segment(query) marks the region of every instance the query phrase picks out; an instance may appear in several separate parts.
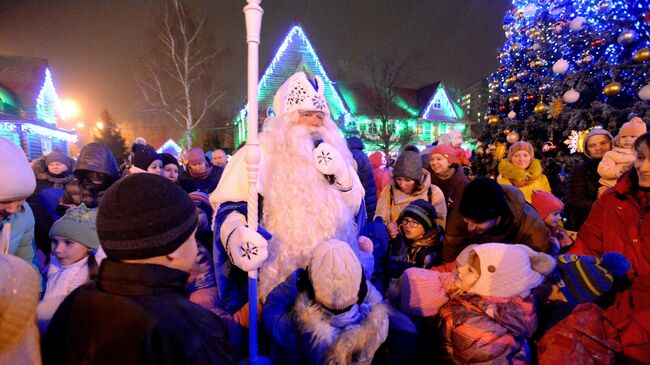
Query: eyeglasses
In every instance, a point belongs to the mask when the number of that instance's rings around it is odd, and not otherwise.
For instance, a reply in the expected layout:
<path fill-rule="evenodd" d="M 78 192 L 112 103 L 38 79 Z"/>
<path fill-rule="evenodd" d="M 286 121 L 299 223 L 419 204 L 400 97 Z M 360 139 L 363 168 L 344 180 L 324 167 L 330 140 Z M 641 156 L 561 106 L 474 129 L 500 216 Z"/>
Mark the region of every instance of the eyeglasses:
<path fill-rule="evenodd" d="M 421 225 L 420 223 L 416 221 L 409 218 L 406 218 L 402 220 L 402 224 L 400 225 L 407 227 L 415 228 Z"/>

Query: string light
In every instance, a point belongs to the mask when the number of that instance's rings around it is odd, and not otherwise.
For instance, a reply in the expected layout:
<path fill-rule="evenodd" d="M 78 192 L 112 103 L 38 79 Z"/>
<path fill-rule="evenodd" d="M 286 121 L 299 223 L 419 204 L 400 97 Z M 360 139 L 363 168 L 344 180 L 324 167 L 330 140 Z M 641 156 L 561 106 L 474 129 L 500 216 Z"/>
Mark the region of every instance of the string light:
<path fill-rule="evenodd" d="M 60 129 L 56 130 L 47 128 L 33 124 L 29 123 L 24 123 L 20 125 L 22 130 L 27 133 L 45 137 L 50 138 L 63 140 L 67 142 L 76 142 L 78 139 L 77 135 L 71 131 L 65 131 Z"/>
<path fill-rule="evenodd" d="M 41 120 L 49 124 L 56 125 L 58 105 L 59 99 L 54 86 L 49 68 L 45 68 L 45 76 L 44 83 L 36 100 L 36 113 L 37 119 Z"/>

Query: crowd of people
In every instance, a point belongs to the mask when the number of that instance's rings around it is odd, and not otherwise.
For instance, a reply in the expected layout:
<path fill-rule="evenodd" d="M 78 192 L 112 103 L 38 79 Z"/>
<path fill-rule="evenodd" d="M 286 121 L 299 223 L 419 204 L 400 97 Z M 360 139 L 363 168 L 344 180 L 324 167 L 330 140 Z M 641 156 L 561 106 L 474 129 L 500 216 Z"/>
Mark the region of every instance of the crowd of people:
<path fill-rule="evenodd" d="M 570 364 L 650 363 L 650 220 L 650 137 L 644 120 L 633 116 L 614 136 L 604 129 L 592 129 L 584 138 L 585 161 L 570 174 L 567 197 L 555 197 L 532 145 L 524 140 L 511 145 L 495 179 L 467 176 L 471 159 L 460 146 L 458 131 L 442 136 L 436 144 L 422 151 L 410 144 L 402 148 L 394 160 L 378 151 L 368 155 L 359 137 L 344 138 L 330 116 L 322 80 L 298 72 L 276 91 L 272 115 L 265 120 L 260 137 L 260 168 L 257 181 L 259 228 L 247 221 L 249 190 L 246 156 L 255 146 L 244 145 L 230 156 L 220 149 L 207 156 L 201 148 L 191 148 L 180 158 L 157 150 L 141 141 L 133 144 L 128 162 L 120 167 L 108 146 L 94 142 L 83 146 L 76 160 L 57 150 L 30 163 L 15 142 L 0 137 L 0 222 L 0 364 L 137 364 L 234 364 L 246 359 L 248 348 L 248 271 L 259 270 L 260 353 L 274 364 L 414 364 L 419 363 Z"/>

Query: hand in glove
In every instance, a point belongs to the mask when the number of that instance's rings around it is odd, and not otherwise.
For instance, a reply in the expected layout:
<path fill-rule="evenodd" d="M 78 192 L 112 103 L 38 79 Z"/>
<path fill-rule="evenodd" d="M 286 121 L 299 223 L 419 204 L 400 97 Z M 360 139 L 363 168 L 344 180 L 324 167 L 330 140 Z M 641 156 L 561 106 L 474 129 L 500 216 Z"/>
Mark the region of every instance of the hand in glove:
<path fill-rule="evenodd" d="M 317 170 L 324 175 L 331 175 L 335 177 L 335 184 L 339 190 L 348 191 L 352 188 L 352 180 L 348 166 L 346 165 L 343 157 L 340 152 L 331 145 L 327 143 L 321 143 L 313 150 L 313 154 Z"/>
<path fill-rule="evenodd" d="M 267 240 L 257 232 L 244 225 L 241 225 L 234 229 L 226 243 L 226 249 L 229 256 L 234 265 L 247 272 L 258 269 L 264 262 L 267 258 L 268 254 L 267 246 L 268 246 Z"/>

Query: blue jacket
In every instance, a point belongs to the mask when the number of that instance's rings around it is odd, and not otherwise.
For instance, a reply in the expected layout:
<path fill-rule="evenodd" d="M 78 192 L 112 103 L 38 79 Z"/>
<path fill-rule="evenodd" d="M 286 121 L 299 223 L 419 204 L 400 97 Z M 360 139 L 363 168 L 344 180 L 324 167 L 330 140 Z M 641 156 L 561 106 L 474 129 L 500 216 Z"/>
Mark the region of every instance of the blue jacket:
<path fill-rule="evenodd" d="M 364 148 L 363 142 L 357 137 L 348 137 L 347 142 L 348 148 L 350 151 L 357 164 L 357 173 L 361 182 L 361 183 L 365 190 L 365 196 L 364 198 L 366 206 L 367 216 L 371 218 L 374 217 L 377 203 L 377 191 L 371 164 L 367 155 L 363 152 Z"/>
<path fill-rule="evenodd" d="M 262 319 L 263 327 L 271 340 L 271 359 L 273 364 L 326 364 L 333 363 L 370 364 L 377 349 L 385 341 L 388 331 L 388 309 L 381 301 L 381 295 L 368 283 L 368 293 L 361 304 L 355 304 L 349 311 L 336 315 L 331 314 L 306 294 L 308 275 L 304 269 L 298 269 L 270 293 L 262 310 Z"/>
<path fill-rule="evenodd" d="M 0 232 L 6 223 L 11 224 L 11 228 L 10 241 L 8 250 L 8 254 L 20 257 L 28 263 L 32 264 L 38 274 L 39 280 L 41 276 L 38 269 L 38 259 L 35 254 L 34 233 L 35 222 L 33 213 L 28 203 L 25 202 L 19 212 L 11 215 L 0 222 Z"/>

